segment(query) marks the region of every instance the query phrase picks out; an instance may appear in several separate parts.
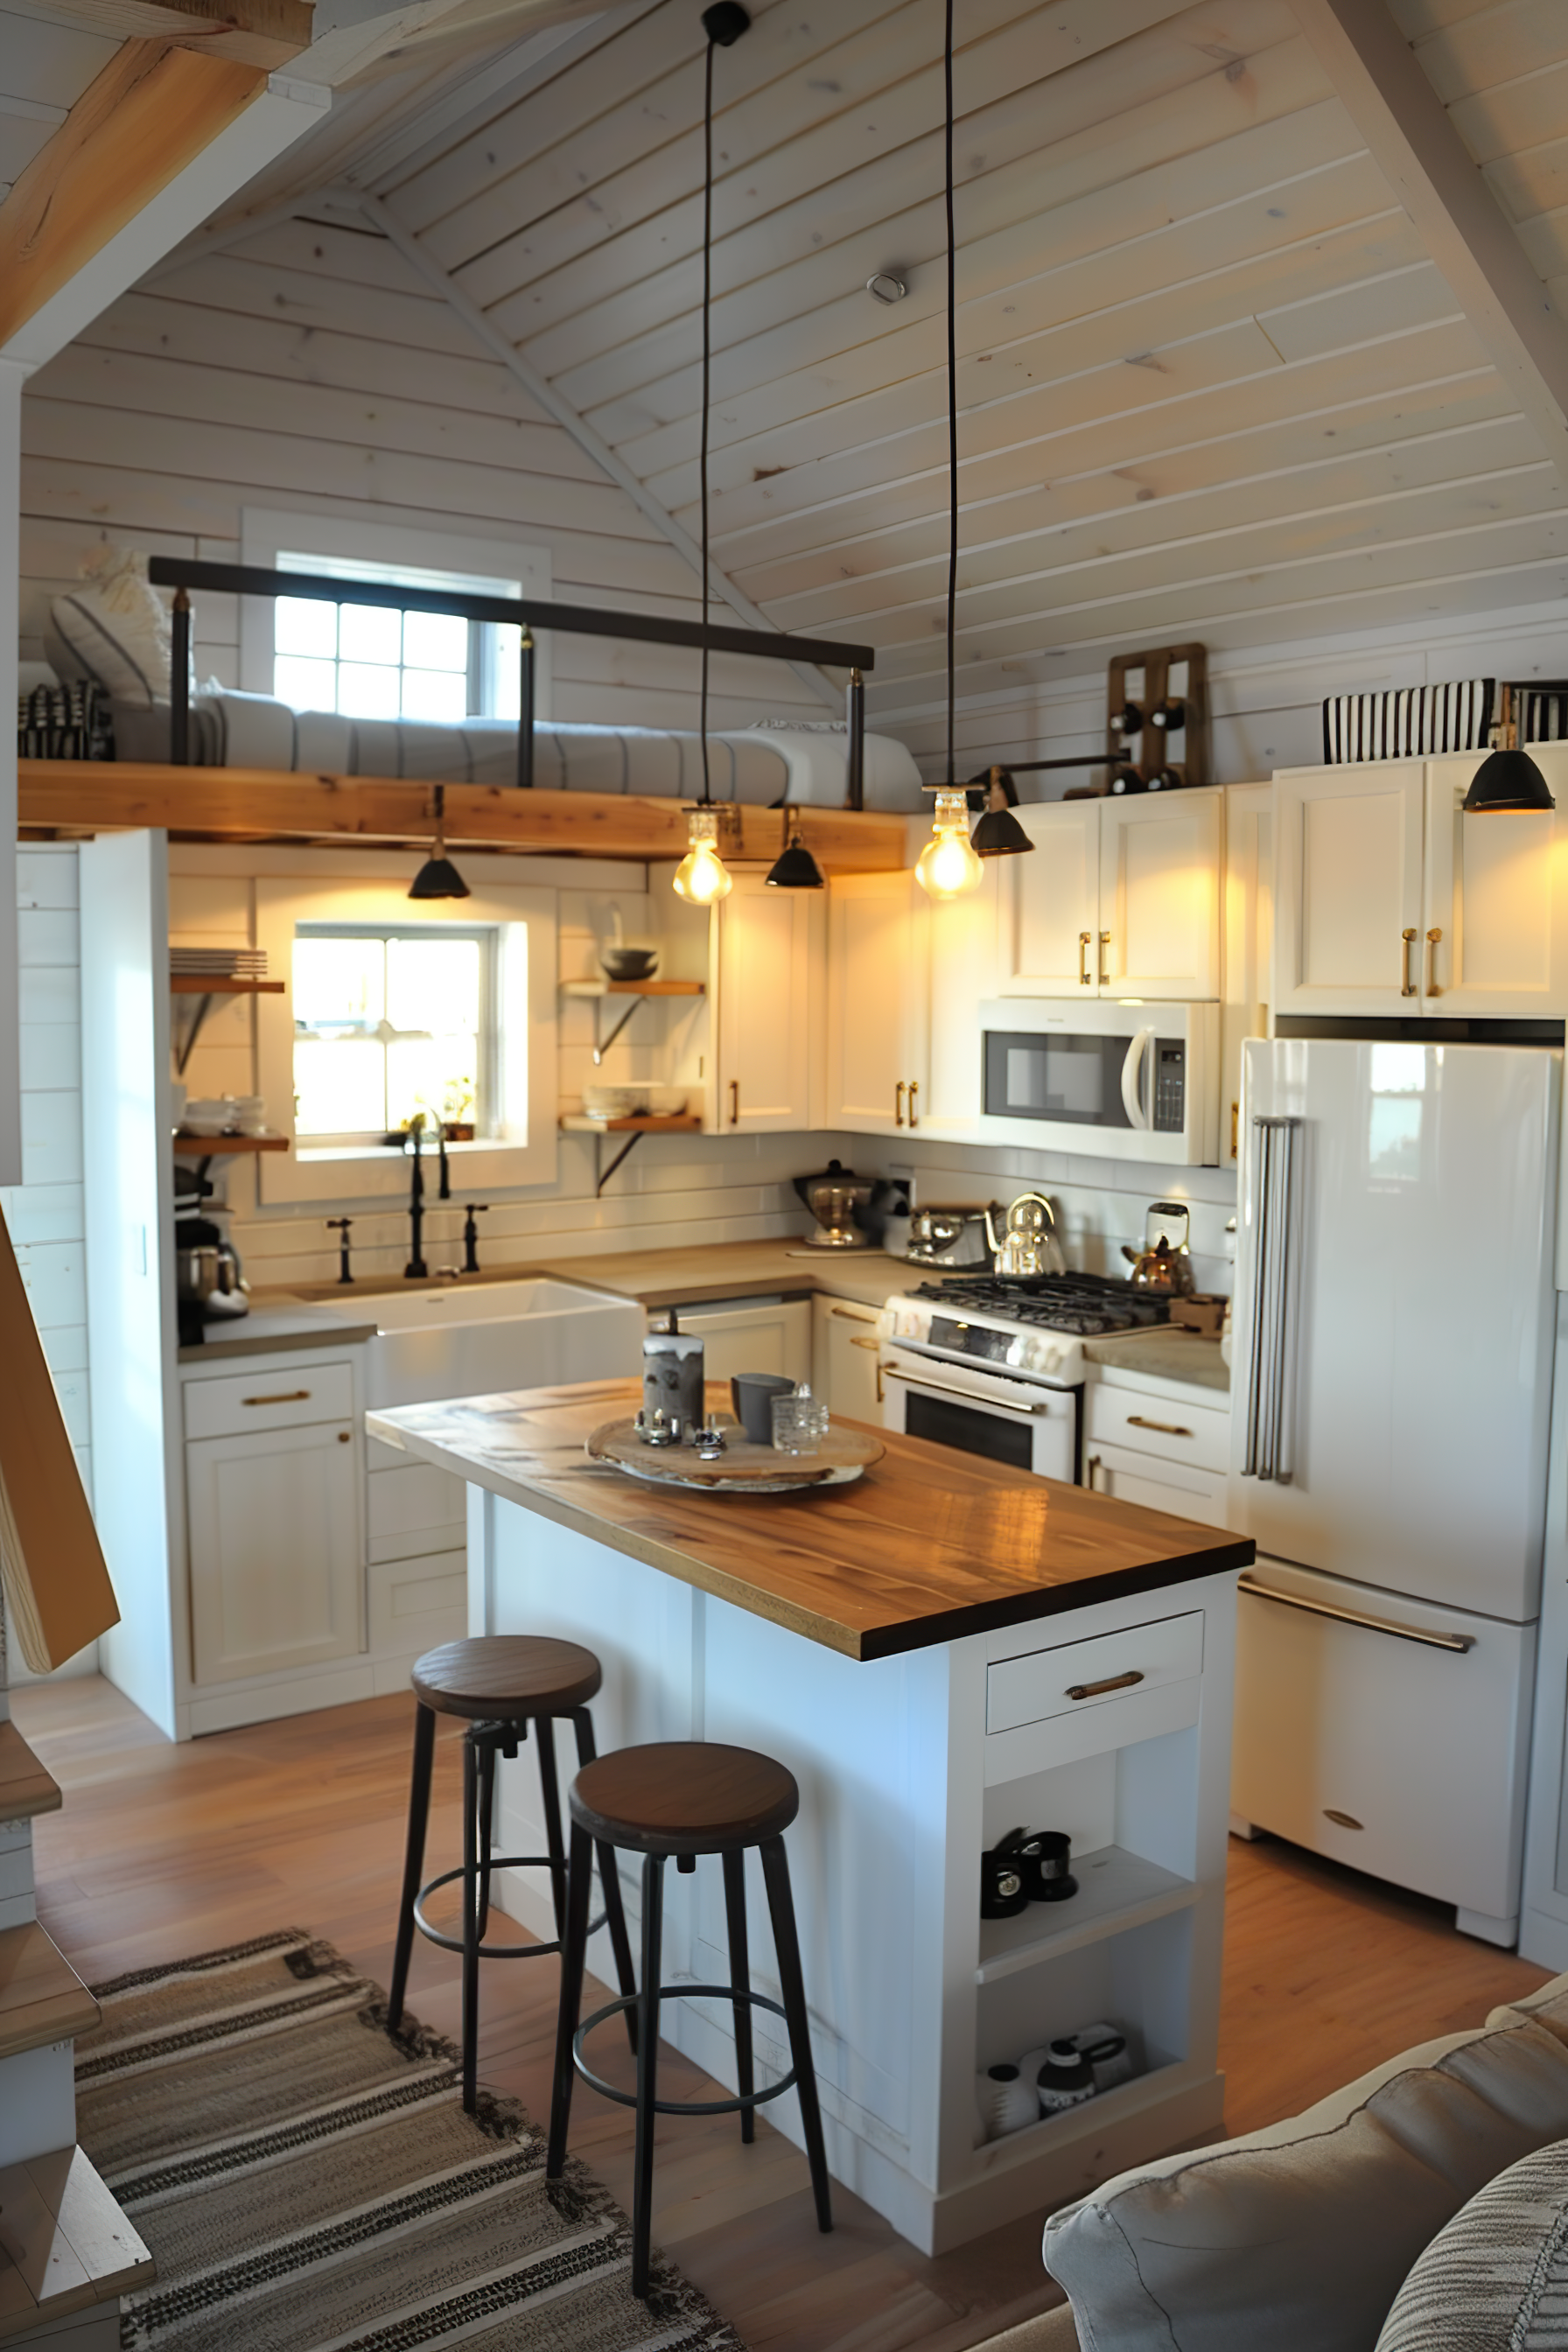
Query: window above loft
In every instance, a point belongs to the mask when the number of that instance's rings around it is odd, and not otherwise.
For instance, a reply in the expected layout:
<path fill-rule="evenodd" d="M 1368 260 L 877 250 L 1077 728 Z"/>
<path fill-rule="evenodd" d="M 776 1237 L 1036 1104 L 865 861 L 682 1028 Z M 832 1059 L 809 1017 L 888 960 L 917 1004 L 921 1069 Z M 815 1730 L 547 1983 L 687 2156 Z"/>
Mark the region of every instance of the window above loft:
<path fill-rule="evenodd" d="M 520 706 L 521 627 L 354 603 L 347 595 L 342 604 L 285 596 L 275 603 L 272 692 L 297 710 L 333 711 L 354 718 L 460 723 L 470 716 L 515 720 Z M 324 572 L 393 585 L 507 596 L 519 593 L 517 582 L 360 563 L 280 550 L 279 570 Z"/>
<path fill-rule="evenodd" d="M 493 931 L 321 925 L 297 929 L 292 957 L 294 1128 L 297 1139 L 319 1144 L 374 1144 L 422 1116 L 428 1131 L 438 1123 L 488 1135 L 493 1124 L 496 942 Z"/>

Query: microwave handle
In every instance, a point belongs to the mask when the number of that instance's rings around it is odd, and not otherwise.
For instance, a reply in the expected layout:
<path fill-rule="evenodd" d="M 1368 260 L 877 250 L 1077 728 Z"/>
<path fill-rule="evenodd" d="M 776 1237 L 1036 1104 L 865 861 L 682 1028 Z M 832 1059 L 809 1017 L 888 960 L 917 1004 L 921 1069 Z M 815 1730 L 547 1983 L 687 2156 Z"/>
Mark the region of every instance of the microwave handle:
<path fill-rule="evenodd" d="M 1121 1086 L 1122 1102 L 1130 1125 L 1136 1129 L 1148 1129 L 1152 1122 L 1142 1103 L 1142 1075 L 1143 1057 L 1155 1032 L 1146 1025 L 1135 1031 L 1130 1040 L 1121 1070 Z"/>

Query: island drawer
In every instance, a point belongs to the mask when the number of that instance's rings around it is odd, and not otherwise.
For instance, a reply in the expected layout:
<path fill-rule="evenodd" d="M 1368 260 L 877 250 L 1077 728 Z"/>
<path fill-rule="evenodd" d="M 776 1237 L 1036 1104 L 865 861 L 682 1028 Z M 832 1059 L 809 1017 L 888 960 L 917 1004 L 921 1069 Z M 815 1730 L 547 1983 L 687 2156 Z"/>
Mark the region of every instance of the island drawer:
<path fill-rule="evenodd" d="M 1203 1614 L 1199 1610 L 1088 1639 L 994 1662 L 987 1667 L 987 1734 L 999 1734 L 1057 1716 L 1088 1714 L 1090 1710 L 1139 1697 L 1164 1685 L 1194 1679 L 1201 1674 L 1203 1659 Z"/>
<path fill-rule="evenodd" d="M 1092 1383 L 1086 1401 L 1085 1444 L 1109 1444 L 1192 1464 L 1195 1467 L 1224 1473 L 1228 1467 L 1230 1419 L 1229 1411 L 1142 1394 L 1139 1391 Z"/>
<path fill-rule="evenodd" d="M 184 1387 L 185 1437 L 193 1440 L 353 1419 L 353 1377 L 352 1364 L 339 1360 L 312 1366 L 308 1370 L 270 1370 L 263 1360 L 255 1369 L 238 1376 L 186 1381 Z"/>

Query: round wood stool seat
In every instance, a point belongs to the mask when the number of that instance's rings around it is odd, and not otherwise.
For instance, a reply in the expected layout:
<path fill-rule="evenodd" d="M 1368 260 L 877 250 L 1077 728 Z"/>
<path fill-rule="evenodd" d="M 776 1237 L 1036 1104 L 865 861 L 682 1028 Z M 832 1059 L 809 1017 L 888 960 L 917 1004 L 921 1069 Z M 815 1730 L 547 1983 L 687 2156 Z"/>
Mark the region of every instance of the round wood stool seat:
<path fill-rule="evenodd" d="M 616 1750 L 581 1769 L 569 1792 L 570 1815 L 591 1839 L 625 1849 L 667 1856 L 713 1854 L 745 1849 L 778 1835 L 796 1818 L 800 1795 L 794 1777 L 784 1765 L 756 1751 L 714 1743 L 667 1741 Z"/>
<path fill-rule="evenodd" d="M 569 1642 L 545 1637 L 492 1635 L 449 1643 L 419 1657 L 412 1672 L 412 1686 L 420 1704 L 435 1712 L 473 1720 L 506 1720 L 571 1715 L 595 1696 L 601 1687 L 602 1672 L 598 1659 L 588 1649 Z"/>

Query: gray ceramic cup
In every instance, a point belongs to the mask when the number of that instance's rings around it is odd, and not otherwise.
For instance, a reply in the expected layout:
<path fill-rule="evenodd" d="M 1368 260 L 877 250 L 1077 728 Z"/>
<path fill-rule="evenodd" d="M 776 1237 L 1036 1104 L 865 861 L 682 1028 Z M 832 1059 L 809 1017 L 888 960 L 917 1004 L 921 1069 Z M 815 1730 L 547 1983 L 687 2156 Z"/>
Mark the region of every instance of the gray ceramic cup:
<path fill-rule="evenodd" d="M 750 1442 L 771 1448 L 773 1443 L 772 1402 L 775 1396 L 794 1393 L 795 1381 L 774 1375 L 756 1373 L 732 1376 L 731 1384 L 732 1408 Z"/>

